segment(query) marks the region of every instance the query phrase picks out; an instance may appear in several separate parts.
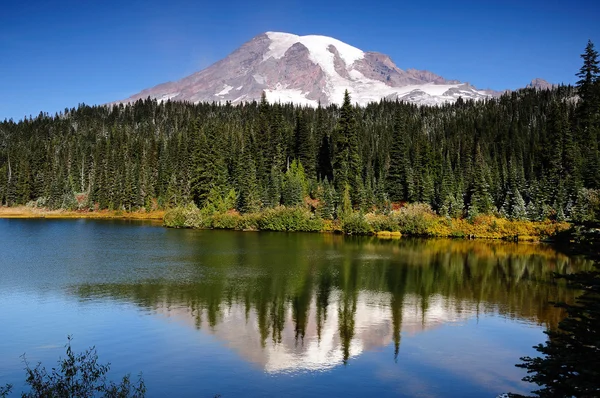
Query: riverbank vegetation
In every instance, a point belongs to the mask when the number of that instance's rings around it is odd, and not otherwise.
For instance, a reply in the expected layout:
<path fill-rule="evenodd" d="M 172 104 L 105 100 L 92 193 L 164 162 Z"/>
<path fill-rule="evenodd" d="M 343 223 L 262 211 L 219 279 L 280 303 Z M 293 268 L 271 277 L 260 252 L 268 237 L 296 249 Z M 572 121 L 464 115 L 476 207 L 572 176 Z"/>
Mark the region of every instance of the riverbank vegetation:
<path fill-rule="evenodd" d="M 165 213 L 164 223 L 167 227 L 186 228 L 281 231 L 336 232 L 357 235 L 365 235 L 376 234 L 382 237 L 399 237 L 403 235 L 430 237 L 477 238 L 515 240 L 540 240 L 549 238 L 569 228 L 570 224 L 566 222 L 546 221 L 511 220 L 496 215 L 481 215 L 468 219 L 451 218 L 438 215 L 426 204 L 409 204 L 397 210 L 393 210 L 386 213 L 378 212 L 363 213 L 359 212 L 351 212 L 336 219 L 321 219 L 305 207 L 279 207 L 259 212 L 241 214 L 233 209 L 228 211 L 211 213 L 206 208 L 198 209 L 193 203 L 187 206 L 171 209 Z"/>
<path fill-rule="evenodd" d="M 584 60 L 576 87 L 562 86 L 547 90 L 523 89 L 481 102 L 458 100 L 453 104 L 430 107 L 383 100 L 364 107 L 354 106 L 347 92 L 341 105 L 313 108 L 262 101 L 240 104 L 160 102 L 149 99 L 129 104 L 71 108 L 52 116 L 44 113 L 18 121 L 6 120 L 0 124 L 0 203 L 7 207 L 26 206 L 31 209 L 60 209 L 84 214 L 102 211 L 145 214 L 171 209 L 165 220 L 165 225 L 237 229 L 335 231 L 358 233 L 386 231 L 429 236 L 544 236 L 562 227 L 564 221 L 584 221 L 597 218 L 600 199 L 600 89 L 597 54 L 591 42 L 582 56 Z"/>

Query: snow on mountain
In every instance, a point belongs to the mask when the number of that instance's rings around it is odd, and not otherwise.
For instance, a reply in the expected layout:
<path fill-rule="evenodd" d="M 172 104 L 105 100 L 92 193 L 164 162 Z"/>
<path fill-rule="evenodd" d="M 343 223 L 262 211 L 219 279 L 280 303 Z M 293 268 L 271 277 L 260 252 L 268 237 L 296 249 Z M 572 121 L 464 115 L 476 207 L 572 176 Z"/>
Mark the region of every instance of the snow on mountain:
<path fill-rule="evenodd" d="M 435 105 L 454 101 L 458 98 L 480 100 L 495 95 L 493 91 L 477 89 L 469 84 L 446 79 L 431 72 L 412 69 L 402 70 L 395 65 L 389 56 L 374 52 L 366 52 L 331 37 L 315 35 L 300 36 L 282 32 L 267 32 L 254 38 L 223 59 L 205 69 L 175 82 L 164 83 L 136 94 L 121 102 L 129 102 L 150 97 L 160 101 L 175 100 L 198 102 L 230 102 L 235 104 L 240 102 L 258 100 L 264 92 L 270 102 L 291 102 L 302 105 L 315 106 L 320 102 L 324 105 L 341 103 L 345 89 L 350 92 L 353 102 L 363 105 L 383 99 L 400 100 L 418 104 Z"/>

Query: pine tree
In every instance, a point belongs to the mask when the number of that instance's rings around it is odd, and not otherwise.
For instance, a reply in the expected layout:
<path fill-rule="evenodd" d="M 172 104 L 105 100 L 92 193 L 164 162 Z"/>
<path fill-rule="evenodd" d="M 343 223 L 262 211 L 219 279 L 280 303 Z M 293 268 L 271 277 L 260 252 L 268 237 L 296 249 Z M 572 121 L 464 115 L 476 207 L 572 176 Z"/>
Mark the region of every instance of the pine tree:
<path fill-rule="evenodd" d="M 317 199 L 319 200 L 318 215 L 321 218 L 326 220 L 333 219 L 336 210 L 337 200 L 336 202 L 337 194 L 332 186 L 326 178 L 320 185 L 320 188 L 316 191 L 318 192 Z"/>
<path fill-rule="evenodd" d="M 486 174 L 487 172 L 487 167 L 481 150 L 479 146 L 477 146 L 475 156 L 475 170 L 473 176 L 473 180 L 471 184 L 471 197 L 468 211 L 469 217 L 474 217 L 480 214 L 489 213 L 493 208 L 493 201 L 489 191 L 489 185 Z"/>
<path fill-rule="evenodd" d="M 304 167 L 304 169 L 308 178 L 315 178 L 316 174 L 316 165 L 314 145 L 313 138 L 305 116 L 303 112 L 300 109 L 296 117 L 296 125 L 294 133 L 295 137 L 295 157 Z"/>
<path fill-rule="evenodd" d="M 237 207 L 241 212 L 246 213 L 255 212 L 261 209 L 260 193 L 257 176 L 257 169 L 253 158 L 250 153 L 249 148 L 243 148 L 237 166 L 237 183 L 239 188 L 238 207 Z"/>
<path fill-rule="evenodd" d="M 386 190 L 391 201 L 396 202 L 406 200 L 406 168 L 407 156 L 406 152 L 407 148 L 406 141 L 407 139 L 406 124 L 405 120 L 406 116 L 401 110 L 400 106 L 397 103 L 394 118 L 394 124 L 389 155 L 389 167 L 387 172 L 386 185 Z"/>
<path fill-rule="evenodd" d="M 304 169 L 301 163 L 294 160 L 288 170 L 285 174 L 283 183 L 282 194 L 282 201 L 285 206 L 294 206 L 301 205 L 308 190 L 308 186 L 305 174 Z"/>
<path fill-rule="evenodd" d="M 600 69 L 598 57 L 598 53 L 594 48 L 594 44 L 589 40 L 585 50 L 581 57 L 583 60 L 583 64 L 576 76 L 580 78 L 576 84 L 581 101 L 578 106 L 578 123 L 580 139 L 587 144 L 583 147 L 584 177 L 587 186 L 592 188 L 596 188 L 600 187 L 600 159 L 598 152 L 600 144 Z"/>
<path fill-rule="evenodd" d="M 340 112 L 340 117 L 338 122 L 337 135 L 333 165 L 334 179 L 334 186 L 338 192 L 343 192 L 346 186 L 349 186 L 352 205 L 355 206 L 359 204 L 360 193 L 362 188 L 361 183 L 361 168 L 359 152 L 356 121 L 349 93 L 346 89 L 344 96 L 344 100 Z"/>
<path fill-rule="evenodd" d="M 595 50 L 594 45 L 591 40 L 588 40 L 584 53 L 580 55 L 584 62 L 579 71 L 576 75 L 579 79 L 576 84 L 578 89 L 578 93 L 582 101 L 583 111 L 586 112 L 598 112 L 597 107 L 599 99 L 598 96 L 598 81 L 600 77 L 600 70 L 598 56 L 598 52 Z M 583 116 L 588 118 L 589 114 Z"/>

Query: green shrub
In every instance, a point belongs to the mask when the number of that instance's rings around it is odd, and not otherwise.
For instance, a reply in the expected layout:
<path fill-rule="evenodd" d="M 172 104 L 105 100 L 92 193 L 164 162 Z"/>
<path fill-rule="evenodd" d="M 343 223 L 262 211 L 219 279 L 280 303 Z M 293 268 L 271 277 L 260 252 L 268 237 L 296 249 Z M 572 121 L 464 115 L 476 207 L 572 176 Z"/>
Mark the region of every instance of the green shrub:
<path fill-rule="evenodd" d="M 365 235 L 373 233 L 371 226 L 367 222 L 363 214 L 359 213 L 351 213 L 345 217 L 342 221 L 342 231 L 347 234 L 360 235 Z"/>
<path fill-rule="evenodd" d="M 376 214 L 370 213 L 365 216 L 365 220 L 370 227 L 373 232 L 378 232 L 385 231 L 394 232 L 399 231 L 399 226 L 390 216 L 382 214 Z"/>
<path fill-rule="evenodd" d="M 201 210 L 195 209 L 197 210 L 191 209 L 185 212 L 185 227 L 200 229 L 205 228 L 210 228 L 211 224 L 211 217 L 206 215 Z"/>
<path fill-rule="evenodd" d="M 238 225 L 238 229 L 245 230 L 251 230 L 255 231 L 259 229 L 259 222 L 261 215 L 260 213 L 247 213 L 242 215 L 239 221 Z"/>
<path fill-rule="evenodd" d="M 323 226 L 323 221 L 319 218 L 315 218 L 309 210 L 299 207 L 289 207 L 279 206 L 275 208 L 268 209 L 261 213 L 258 223 L 258 229 L 268 231 L 295 231 L 316 232 L 321 230 Z"/>
<path fill-rule="evenodd" d="M 225 213 L 220 213 L 212 215 L 212 227 L 218 229 L 237 229 L 240 223 L 242 217 L 238 213 L 230 212 Z"/>
<path fill-rule="evenodd" d="M 177 207 L 167 210 L 164 215 L 163 224 L 168 227 L 175 228 L 206 228 L 206 218 L 193 202 L 183 207 Z"/>
<path fill-rule="evenodd" d="M 164 216 L 163 223 L 166 226 L 172 228 L 180 228 L 185 227 L 186 216 L 185 215 L 184 209 L 180 207 L 176 207 L 166 211 Z"/>

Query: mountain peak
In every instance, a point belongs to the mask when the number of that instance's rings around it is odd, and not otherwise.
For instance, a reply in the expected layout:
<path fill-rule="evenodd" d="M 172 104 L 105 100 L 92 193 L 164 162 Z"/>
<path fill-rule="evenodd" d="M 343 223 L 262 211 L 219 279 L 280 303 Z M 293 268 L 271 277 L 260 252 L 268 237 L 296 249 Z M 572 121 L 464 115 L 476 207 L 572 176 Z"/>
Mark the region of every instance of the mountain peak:
<path fill-rule="evenodd" d="M 489 97 L 491 93 L 454 80 L 448 80 L 431 72 L 412 69 L 404 70 L 397 67 L 388 55 L 375 52 L 366 52 L 332 37 L 317 35 L 301 36 L 289 33 L 269 31 L 257 36 L 243 45 L 228 56 L 207 68 L 175 82 L 165 83 L 143 91 L 122 102 L 128 102 L 149 96 L 158 100 L 182 100 L 194 102 L 227 102 L 235 103 L 258 100 L 265 91 L 268 101 L 315 106 L 320 102 L 325 105 L 333 103 L 341 103 L 345 89 L 349 91 L 353 101 L 362 105 L 379 101 L 384 98 L 393 100 L 397 99 L 413 103 L 434 105 L 446 102 L 453 102 L 459 97 L 478 100 Z"/>
<path fill-rule="evenodd" d="M 267 32 L 265 33 L 271 42 L 268 53 L 264 57 L 265 59 L 271 56 L 277 59 L 282 58 L 289 47 L 296 43 L 300 43 L 306 47 L 312 56 L 314 62 L 325 65 L 329 64 L 333 53 L 330 49 L 332 45 L 338 52 L 341 58 L 345 61 L 346 65 L 350 65 L 356 61 L 364 57 L 364 51 L 331 37 L 318 35 L 312 35 L 300 36 L 292 34 L 279 32 Z"/>
<path fill-rule="evenodd" d="M 550 89 L 557 85 L 553 84 L 552 84 L 545 80 L 541 78 L 535 78 L 525 87 L 530 88 L 532 88 L 542 90 Z"/>

